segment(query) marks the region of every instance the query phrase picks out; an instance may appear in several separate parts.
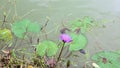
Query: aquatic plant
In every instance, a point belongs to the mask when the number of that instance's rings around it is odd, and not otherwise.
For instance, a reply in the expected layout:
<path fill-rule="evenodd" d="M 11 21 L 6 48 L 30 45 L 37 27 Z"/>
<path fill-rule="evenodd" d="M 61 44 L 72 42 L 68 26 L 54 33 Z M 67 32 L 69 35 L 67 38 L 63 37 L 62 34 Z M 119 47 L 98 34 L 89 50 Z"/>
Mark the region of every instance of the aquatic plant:
<path fill-rule="evenodd" d="M 61 58 L 61 57 L 65 44 L 65 43 L 69 43 L 72 42 L 72 38 L 67 34 L 63 33 L 60 35 L 60 39 L 61 39 L 63 43 L 61 47 L 59 55 L 57 59 L 57 63 Z"/>
<path fill-rule="evenodd" d="M 12 41 L 12 34 L 10 30 L 8 29 L 0 29 L 0 40 L 2 40 L 6 42 L 10 41 L 11 39 Z"/>
<path fill-rule="evenodd" d="M 72 38 L 67 34 L 63 33 L 60 35 L 60 39 L 65 43 L 67 43 L 72 42 Z"/>
<path fill-rule="evenodd" d="M 100 52 L 99 52 L 93 55 L 92 58 L 100 67 L 101 68 L 120 68 L 120 65 L 119 67 L 120 63 L 120 58 L 119 60 L 120 54 L 117 53 L 112 51 L 102 51 Z"/>
<path fill-rule="evenodd" d="M 89 17 L 85 16 L 87 17 L 83 17 L 82 19 L 77 19 L 73 21 L 70 22 L 71 30 L 74 31 L 79 28 L 81 33 L 85 33 L 87 31 L 92 27 L 96 25 L 93 19 Z"/>
<path fill-rule="evenodd" d="M 52 41 L 46 40 L 41 42 L 37 45 L 36 50 L 38 55 L 42 57 L 46 55 L 48 56 L 52 56 L 56 54 L 58 50 L 58 47 L 56 43 Z"/>
<path fill-rule="evenodd" d="M 62 62 L 63 64 L 63 60 L 61 60 L 65 57 L 63 56 L 62 55 L 62 54 L 64 50 L 65 47 L 68 47 L 69 52 L 72 52 L 79 51 L 83 54 L 87 54 L 84 50 L 85 46 L 86 48 L 87 42 L 88 41 L 86 36 L 85 35 L 85 30 L 86 32 L 88 28 L 89 30 L 89 25 L 91 25 L 91 19 L 87 18 L 83 19 L 81 24 L 80 21 L 77 20 L 77 22 L 75 21 L 74 23 L 72 22 L 71 28 L 64 27 L 66 28 L 59 31 L 61 32 L 61 33 L 58 38 L 60 40 L 60 44 L 55 43 L 57 42 L 52 41 L 49 39 L 45 39 L 41 41 L 39 41 L 39 37 L 38 36 L 37 42 L 38 43 L 33 45 L 35 45 L 34 48 L 34 53 L 30 53 L 31 56 L 32 54 L 32 61 L 28 61 L 35 65 L 35 67 L 50 68 L 55 68 L 55 67 L 57 68 Z M 42 27 L 37 23 L 33 23 L 28 20 L 20 20 L 22 21 L 18 21 L 12 24 L 11 30 L 13 33 L 17 38 L 22 40 L 20 43 L 24 40 L 24 42 L 28 42 L 24 39 L 26 39 L 31 41 L 33 39 L 29 38 L 30 37 L 30 33 L 33 34 L 33 33 L 36 34 L 40 34 L 40 30 L 41 32 L 45 26 L 46 27 L 47 24 L 46 24 Z M 6 50 L 8 51 L 7 55 L 9 54 L 10 58 L 9 59 L 13 61 L 6 61 L 11 63 L 11 65 L 18 63 L 19 65 L 20 66 L 19 62 L 20 63 L 24 64 L 25 62 L 25 55 L 29 55 L 26 53 L 24 53 L 24 50 L 18 52 L 22 55 L 23 53 L 23 58 L 20 60 L 24 61 L 22 62 L 18 60 L 17 59 L 17 57 L 15 48 L 14 46 L 17 45 L 19 44 L 12 44 L 11 42 L 11 45 L 15 45 L 10 49 Z M 66 61 L 66 67 L 69 67 L 71 62 L 73 61 L 70 60 Z M 28 65 L 28 67 L 34 67 L 33 65 Z M 31 45 L 33 44 L 29 43 L 27 44 Z M 14 40 L 16 39 L 12 39 L 16 42 L 18 42 Z M 18 62 L 14 63 L 14 61 L 16 61 Z M 5 51 L 4 49 L 4 53 L 6 53 Z M 12 58 L 16 58 L 16 59 L 12 59 Z M 1 33 L 4 32 L 3 30 Z M 66 31 L 67 29 L 68 33 Z M 12 37 L 12 32 L 11 35 Z M 82 32 L 81 30 L 82 28 Z M 5 36 L 7 36 L 6 34 Z M 9 34 L 9 31 L 8 32 Z"/>
<path fill-rule="evenodd" d="M 46 37 L 50 33 L 45 32 L 46 38 L 42 40 L 40 39 L 44 37 L 38 37 L 39 36 L 40 36 L 42 32 L 40 31 L 44 30 L 42 31 L 46 30 L 44 28 L 46 27 L 49 20 L 48 19 L 46 23 L 45 21 L 45 25 L 42 26 L 35 22 L 31 22 L 30 20 L 22 20 L 25 16 L 29 15 L 34 9 L 31 10 L 25 14 L 22 15 L 24 16 L 19 17 L 17 13 L 16 2 L 16 0 L 13 1 L 9 0 L 9 3 L 6 3 L 10 5 L 12 4 L 12 9 L 14 9 L 12 13 L 13 14 L 15 14 L 11 17 L 9 17 L 10 19 L 6 18 L 9 16 L 11 9 L 11 7 L 8 11 L 4 11 L 3 14 L 2 20 L 0 20 L 0 42 L 5 43 L 3 48 L 1 48 L 0 57 L 0 66 L 7 68 L 34 68 L 32 67 L 39 68 L 59 68 L 60 65 L 60 68 L 68 68 L 71 66 L 72 62 L 69 58 L 73 52 L 79 52 L 86 56 L 88 54 L 85 50 L 84 48 L 87 46 L 87 42 L 88 42 L 87 38 L 85 34 L 89 29 L 95 25 L 96 25 L 93 19 L 87 16 L 80 19 L 78 19 L 68 22 L 69 28 L 65 26 L 64 27 L 61 31 L 60 29 L 61 35 L 60 33 L 59 37 L 55 37 L 59 40 L 59 42 L 51 41 L 51 39 Z M 84 68 L 89 68 L 91 67 L 86 67 L 87 62 L 88 64 L 91 63 L 92 67 L 90 68 L 120 68 L 120 51 L 115 52 L 111 51 L 100 51 L 102 52 L 98 52 L 92 56 L 92 60 L 88 61 L 85 62 L 85 64 Z M 21 42 L 23 46 L 28 45 L 30 46 L 26 47 L 18 48 L 18 49 L 13 46 L 17 45 L 21 45 Z M 34 39 L 35 42 L 36 40 L 36 38 L 31 35 L 32 34 L 38 35 L 37 37 L 37 43 L 32 43 Z M 65 57 L 63 53 L 65 50 L 66 47 L 68 50 L 66 54 L 65 52 Z M 1 7 L 1 11 L 9 8 L 5 8 L 3 9 Z M 33 48 L 29 51 L 31 52 L 27 51 L 31 48 Z M 9 28 L 7 27 L 5 26 L 9 26 Z M 58 30 L 56 29 L 56 31 L 60 31 Z M 51 30 L 50 32 L 52 32 L 52 30 L 50 29 Z M 23 43 L 24 41 L 25 43 L 25 44 Z M 77 55 L 76 55 L 76 56 L 80 57 Z M 5 6 L 7 5 L 2 5 Z M 103 27 L 105 27 L 104 25 Z M 17 36 L 17 40 L 16 38 Z M 69 53 L 70 51 L 70 55 Z M 82 61 L 81 59 L 80 61 Z M 18 21 L 19 20 L 21 21 Z M 22 41 L 19 41 L 20 40 Z M 72 57 L 73 59 L 73 56 Z"/>
<path fill-rule="evenodd" d="M 68 46 L 70 46 L 69 49 L 71 51 L 77 51 L 84 48 L 87 44 L 87 38 L 84 36 L 86 35 L 80 34 L 71 33 L 71 36 L 73 40 L 71 44 Z"/>
<path fill-rule="evenodd" d="M 18 38 L 22 38 L 27 37 L 27 33 L 26 35 L 27 32 L 38 33 L 40 32 L 40 25 L 37 23 L 32 23 L 28 20 L 21 20 L 23 21 L 13 23 L 12 27 L 12 31 Z"/>

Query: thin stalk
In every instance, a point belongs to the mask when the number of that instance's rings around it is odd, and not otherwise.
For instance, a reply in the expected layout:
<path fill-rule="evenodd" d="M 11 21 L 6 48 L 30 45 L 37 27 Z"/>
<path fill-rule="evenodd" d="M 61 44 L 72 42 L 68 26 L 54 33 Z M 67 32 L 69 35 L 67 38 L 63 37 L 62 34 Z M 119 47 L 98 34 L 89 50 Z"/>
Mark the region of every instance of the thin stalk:
<path fill-rule="evenodd" d="M 49 20 L 48 18 L 47 21 L 46 20 L 44 27 L 43 25 L 41 29 L 45 34 L 45 38 L 48 39 L 47 34 L 47 33 L 46 29 L 45 29 L 48 24 Z"/>
<path fill-rule="evenodd" d="M 57 62 L 60 60 L 63 50 L 65 43 L 64 41 L 63 44 L 58 57 L 57 60 Z"/>
<path fill-rule="evenodd" d="M 48 21 L 46 21 L 44 26 L 42 26 L 41 30 L 42 30 L 48 25 L 49 19 L 46 20 Z"/>
<path fill-rule="evenodd" d="M 6 21 L 6 13 L 4 11 L 3 15 L 3 19 L 1 27 L 5 28 L 4 27 L 4 25 Z"/>
<path fill-rule="evenodd" d="M 13 46 L 13 50 L 14 48 L 15 50 L 16 46 L 18 39 L 16 36 L 15 39 Z"/>

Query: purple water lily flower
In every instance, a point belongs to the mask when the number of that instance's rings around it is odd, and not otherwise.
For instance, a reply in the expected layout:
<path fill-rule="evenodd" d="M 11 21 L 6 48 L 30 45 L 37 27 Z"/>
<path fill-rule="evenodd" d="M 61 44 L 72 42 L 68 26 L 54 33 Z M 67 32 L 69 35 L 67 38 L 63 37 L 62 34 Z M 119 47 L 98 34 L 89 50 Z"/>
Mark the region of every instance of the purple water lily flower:
<path fill-rule="evenodd" d="M 63 33 L 60 35 L 60 39 L 64 42 L 67 43 L 72 42 L 72 38 L 67 34 Z"/>

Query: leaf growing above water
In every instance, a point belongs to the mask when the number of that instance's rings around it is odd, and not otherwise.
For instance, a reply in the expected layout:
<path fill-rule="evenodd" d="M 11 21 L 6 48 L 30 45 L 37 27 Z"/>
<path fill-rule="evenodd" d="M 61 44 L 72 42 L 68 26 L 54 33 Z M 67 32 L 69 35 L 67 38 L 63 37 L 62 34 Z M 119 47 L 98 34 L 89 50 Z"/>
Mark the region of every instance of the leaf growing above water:
<path fill-rule="evenodd" d="M 94 26 L 95 24 L 94 22 L 93 24 L 93 19 L 92 19 L 89 17 L 83 17 L 85 18 L 80 19 L 82 20 L 78 19 L 74 21 L 70 22 L 71 26 L 71 30 L 74 31 L 79 28 L 80 28 L 81 33 L 85 33 L 89 28 L 90 30 L 90 26 Z"/>
<path fill-rule="evenodd" d="M 40 31 L 40 25 L 37 23 L 32 23 L 28 20 L 22 20 L 24 21 L 17 22 L 12 25 L 12 32 L 19 38 L 24 38 L 26 32 L 28 32 L 39 33 Z"/>
<path fill-rule="evenodd" d="M 37 50 L 38 55 L 43 56 L 41 57 L 45 56 L 43 55 L 52 56 L 56 54 L 58 49 L 57 44 L 51 41 L 46 40 L 38 44 L 36 48 Z"/>
<path fill-rule="evenodd" d="M 70 45 L 69 49 L 70 51 L 74 51 L 82 49 L 87 45 L 87 39 L 84 35 L 80 34 L 78 34 L 72 33 L 71 36 L 73 40 Z"/>
<path fill-rule="evenodd" d="M 30 24 L 27 29 L 28 29 L 29 32 L 33 32 L 36 33 L 40 32 L 40 28 L 39 24 L 35 23 L 30 23 Z"/>
<path fill-rule="evenodd" d="M 119 61 L 120 55 L 115 52 L 109 51 L 102 51 L 100 52 L 99 52 L 92 56 L 92 59 L 97 62 L 100 67 L 101 68 L 119 68 L 120 66 L 119 67 L 120 63 L 120 59 Z"/>

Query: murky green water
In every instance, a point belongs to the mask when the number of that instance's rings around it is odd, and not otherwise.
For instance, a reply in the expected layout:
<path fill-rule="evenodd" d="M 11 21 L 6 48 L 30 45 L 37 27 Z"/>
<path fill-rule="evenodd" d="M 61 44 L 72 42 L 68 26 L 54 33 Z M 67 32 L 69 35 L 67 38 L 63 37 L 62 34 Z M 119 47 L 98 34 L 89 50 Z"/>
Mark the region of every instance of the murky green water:
<path fill-rule="evenodd" d="M 49 33 L 48 32 L 48 37 L 49 39 L 58 40 L 56 37 L 58 37 L 59 33 L 59 30 L 58 32 L 59 27 L 62 27 L 62 23 L 67 23 L 65 22 L 71 21 L 77 18 L 81 18 L 85 16 L 89 16 L 93 18 L 99 22 L 100 23 L 104 23 L 102 24 L 106 27 L 96 27 L 94 28 L 90 31 L 86 33 L 88 40 L 88 45 L 86 49 L 90 52 L 91 55 L 99 51 L 100 51 L 100 47 L 102 47 L 102 49 L 109 50 L 116 50 L 120 49 L 120 28 L 120 1 L 118 0 L 90 0 L 92 1 L 86 0 L 16 0 L 16 10 L 15 8 L 13 0 L 0 0 L 0 22 L 3 18 L 3 12 L 5 11 L 10 14 L 9 15 L 7 18 L 7 21 L 11 23 L 14 16 L 15 14 L 17 17 L 17 19 L 22 19 L 26 18 L 32 20 L 30 21 L 35 21 L 40 23 L 43 24 L 45 23 L 47 18 L 51 19 L 50 20 L 48 24 L 47 28 L 46 28 Z M 84 57 L 78 57 L 80 58 L 75 58 L 74 62 L 75 61 L 77 61 L 77 64 L 81 65 L 84 62 L 81 62 L 81 59 Z M 83 68 L 79 66 L 78 66 L 74 66 L 74 68 Z M 15 13 L 16 11 L 16 15 Z M 58 29 L 56 28 L 58 27 Z"/>

